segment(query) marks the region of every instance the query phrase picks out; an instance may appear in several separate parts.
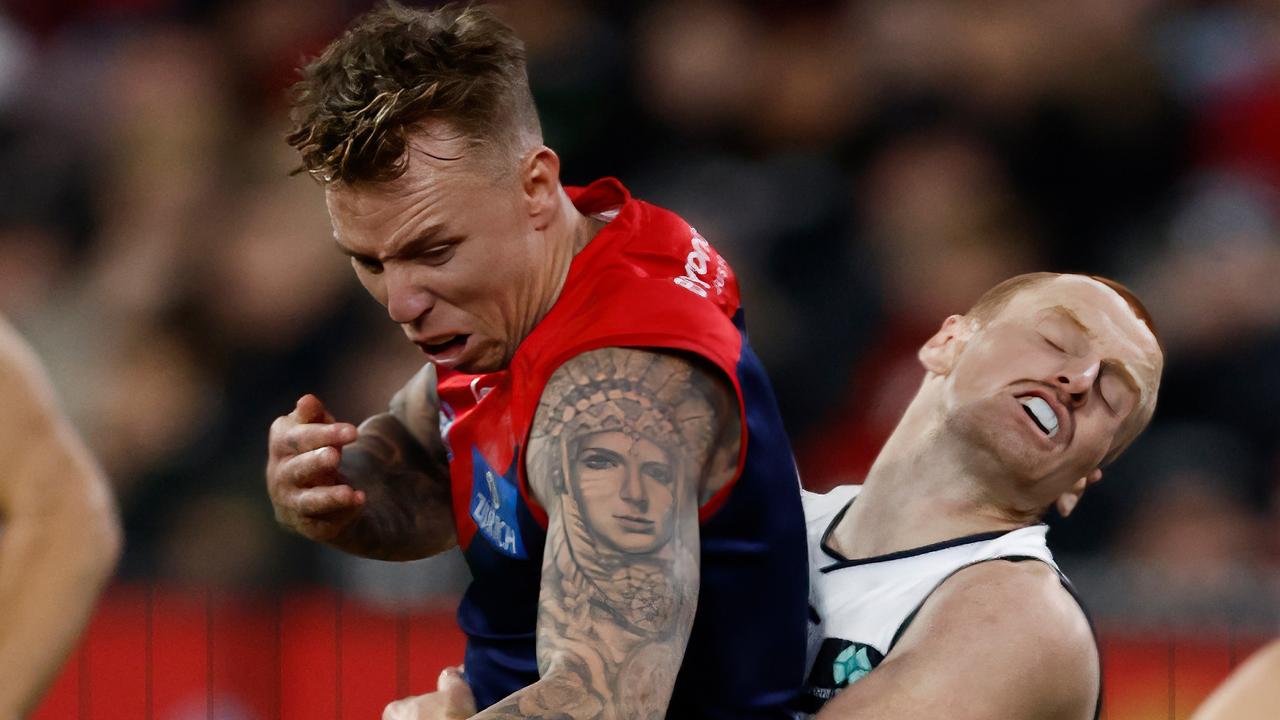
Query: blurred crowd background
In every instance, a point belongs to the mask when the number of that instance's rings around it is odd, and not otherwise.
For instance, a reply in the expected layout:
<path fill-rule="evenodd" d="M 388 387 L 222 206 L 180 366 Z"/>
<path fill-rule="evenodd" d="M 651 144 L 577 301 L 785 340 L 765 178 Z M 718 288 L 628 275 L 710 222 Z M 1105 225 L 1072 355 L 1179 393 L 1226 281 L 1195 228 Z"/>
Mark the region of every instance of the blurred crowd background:
<path fill-rule="evenodd" d="M 681 213 L 732 261 L 744 288 L 752 340 L 771 372 L 808 487 L 859 480 L 922 376 L 913 352 L 947 314 L 964 311 L 986 288 L 1015 273 L 1044 269 L 1107 274 L 1129 284 L 1148 302 L 1162 330 L 1169 357 L 1160 406 L 1151 429 L 1049 537 L 1067 570 L 1101 619 L 1131 626 L 1227 626 L 1280 631 L 1280 35 L 1280 2 L 1269 0 L 854 0 L 598 2 L 522 0 L 502 10 L 528 44 L 531 77 L 549 145 L 559 152 L 568 184 L 616 175 L 638 196 Z M 368 597 L 421 603 L 457 594 L 466 576 L 456 557 L 401 566 L 350 560 L 285 535 L 275 527 L 263 485 L 267 427 L 304 392 L 315 391 L 344 420 L 377 412 L 422 357 L 357 284 L 331 239 L 321 191 L 303 174 L 285 143 L 287 92 L 297 66 L 371 3 L 364 0 L 0 0 L 0 306 L 48 361 L 63 401 L 114 480 L 129 540 L 120 579 L 241 590 L 328 583 Z"/>

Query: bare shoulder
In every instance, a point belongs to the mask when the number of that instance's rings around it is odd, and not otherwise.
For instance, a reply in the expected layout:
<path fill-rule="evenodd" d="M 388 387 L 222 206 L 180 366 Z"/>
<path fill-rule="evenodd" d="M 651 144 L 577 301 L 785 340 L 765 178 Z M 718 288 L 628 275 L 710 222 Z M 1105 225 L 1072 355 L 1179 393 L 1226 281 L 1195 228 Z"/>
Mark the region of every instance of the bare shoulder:
<path fill-rule="evenodd" d="M 1260 671 L 1270 673 L 1277 677 L 1280 677 L 1280 640 L 1274 640 L 1265 646 L 1249 659 L 1248 663 Z"/>
<path fill-rule="evenodd" d="M 0 381 L 7 390 L 11 386 L 30 385 L 33 376 L 37 374 L 34 354 L 28 345 L 4 317 L 0 315 Z"/>
<path fill-rule="evenodd" d="M 0 397 L 4 397 L 4 410 L 0 417 L 0 426 L 4 431 L 0 436 L 0 444 L 7 445 L 18 441 L 4 439 L 45 427 L 49 421 L 54 403 L 53 394 L 46 376 L 34 352 L 26 342 L 4 318 L 0 316 Z M 0 446 L 0 456 L 5 450 Z"/>
<path fill-rule="evenodd" d="M 1063 585 L 1057 572 L 1046 563 L 1035 561 L 991 560 L 975 564 L 959 571 L 939 587 L 922 609 L 920 619 L 925 620 L 932 616 L 949 618 L 959 615 L 975 623 L 987 625 L 987 631 L 1008 634 L 1018 633 L 1031 636 L 1065 650 L 1093 648 L 1093 636 L 1080 604 Z"/>
<path fill-rule="evenodd" d="M 991 560 L 965 568 L 948 579 L 929 597 L 894 653 L 924 652 L 940 657 L 965 659 L 957 667 L 966 684 L 987 688 L 1008 705 L 1000 709 L 1003 717 L 1092 718 L 1097 696 L 1100 673 L 1094 636 L 1082 608 L 1064 586 L 1055 570 L 1043 562 Z"/>
<path fill-rule="evenodd" d="M 53 388 L 36 354 L 12 326 L 0 318 L 0 413 L 0 499 L 8 505 L 43 511 L 54 505 L 73 505 L 86 501 L 96 508 L 109 506 L 104 482 L 88 452 L 59 408 Z"/>

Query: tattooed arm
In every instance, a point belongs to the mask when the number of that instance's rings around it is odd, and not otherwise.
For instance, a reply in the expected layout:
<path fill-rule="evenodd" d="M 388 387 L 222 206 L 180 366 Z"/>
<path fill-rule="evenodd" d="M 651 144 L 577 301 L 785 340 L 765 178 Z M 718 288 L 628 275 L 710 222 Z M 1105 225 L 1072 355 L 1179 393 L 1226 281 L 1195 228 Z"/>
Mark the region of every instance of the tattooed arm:
<path fill-rule="evenodd" d="M 540 680 L 481 713 L 477 718 L 664 718 L 693 621 L 699 585 L 698 503 L 731 478 L 736 466 L 741 431 L 736 399 L 726 380 L 699 364 L 678 356 L 631 349 L 608 348 L 576 356 L 557 371 L 544 390 L 529 441 L 526 469 L 534 492 L 548 512 L 549 524 L 543 569 L 537 637 Z"/>
<path fill-rule="evenodd" d="M 366 419 L 358 429 L 348 423 L 337 423 L 315 396 L 302 397 L 293 412 L 277 419 L 271 428 L 267 483 L 278 521 L 302 535 L 357 555 L 384 560 L 409 560 L 431 556 L 456 545 L 456 530 L 452 516 L 448 465 L 439 431 L 434 367 L 428 363 L 393 399 L 389 411 Z"/>

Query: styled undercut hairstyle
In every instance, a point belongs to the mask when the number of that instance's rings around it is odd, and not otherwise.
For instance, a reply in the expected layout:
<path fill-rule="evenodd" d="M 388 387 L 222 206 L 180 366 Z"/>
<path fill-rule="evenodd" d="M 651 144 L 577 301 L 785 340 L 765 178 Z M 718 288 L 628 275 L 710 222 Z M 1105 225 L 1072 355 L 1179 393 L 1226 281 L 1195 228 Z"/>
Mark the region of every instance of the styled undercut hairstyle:
<path fill-rule="evenodd" d="M 541 141 L 541 130 L 527 78 L 525 46 L 508 25 L 487 8 L 450 4 L 434 10 L 412 9 L 389 3 L 358 18 L 350 28 L 301 70 L 301 80 L 293 87 L 292 126 L 286 140 L 301 154 L 302 165 L 296 172 L 306 171 L 322 183 L 383 182 L 401 177 L 407 166 L 410 135 L 420 122 L 443 120 L 466 139 L 468 148 L 501 159 Z"/>

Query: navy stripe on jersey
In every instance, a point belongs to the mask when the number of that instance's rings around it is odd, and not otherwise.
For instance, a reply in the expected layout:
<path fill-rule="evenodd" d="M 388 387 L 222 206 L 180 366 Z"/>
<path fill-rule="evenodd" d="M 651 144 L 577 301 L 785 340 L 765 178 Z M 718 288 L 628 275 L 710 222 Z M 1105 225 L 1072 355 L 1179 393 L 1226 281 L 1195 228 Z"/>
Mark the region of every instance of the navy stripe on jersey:
<path fill-rule="evenodd" d="M 784 706 L 797 693 L 804 679 L 808 608 L 807 539 L 793 456 L 768 379 L 746 336 L 741 309 L 733 317 L 743 341 L 737 371 L 745 408 L 749 437 L 744 469 L 725 504 L 701 525 L 702 571 L 698 607 L 690 640 L 667 717 L 671 718 L 790 718 Z"/>
<path fill-rule="evenodd" d="M 485 708 L 538 679 L 535 652 L 535 632 L 546 532 L 534 518 L 521 495 L 502 493 L 515 501 L 515 519 L 522 542 L 523 558 L 482 532 L 477 532 L 464 553 L 473 578 L 459 605 L 457 616 L 459 627 L 468 637 L 464 661 L 465 671 L 479 708 Z M 504 478 L 515 478 L 512 467 L 503 473 Z"/>

